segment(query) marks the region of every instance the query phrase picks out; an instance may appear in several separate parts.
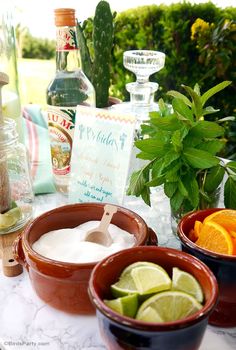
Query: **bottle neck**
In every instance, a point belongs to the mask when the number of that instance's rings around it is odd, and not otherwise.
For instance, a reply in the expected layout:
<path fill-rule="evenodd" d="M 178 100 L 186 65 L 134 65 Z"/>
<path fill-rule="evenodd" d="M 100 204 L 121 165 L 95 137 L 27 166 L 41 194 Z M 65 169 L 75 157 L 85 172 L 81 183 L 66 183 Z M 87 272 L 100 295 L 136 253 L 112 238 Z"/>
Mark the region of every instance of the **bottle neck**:
<path fill-rule="evenodd" d="M 81 65 L 76 32 L 76 27 L 71 27 L 65 26 L 67 27 L 57 27 L 56 40 L 56 67 L 57 71 L 64 71 L 71 72 L 77 70 L 75 69 L 80 69 Z"/>

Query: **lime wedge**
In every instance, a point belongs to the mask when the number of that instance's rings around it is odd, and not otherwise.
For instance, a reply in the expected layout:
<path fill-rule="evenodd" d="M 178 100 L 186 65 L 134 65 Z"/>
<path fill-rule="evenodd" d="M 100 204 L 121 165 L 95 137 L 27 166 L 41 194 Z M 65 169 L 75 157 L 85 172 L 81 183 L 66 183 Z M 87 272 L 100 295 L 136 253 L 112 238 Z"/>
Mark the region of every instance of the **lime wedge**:
<path fill-rule="evenodd" d="M 138 307 L 138 298 L 137 294 L 133 294 L 131 295 L 130 295 L 115 299 L 111 300 L 104 300 L 104 303 L 109 307 L 118 313 L 130 317 L 135 317 Z"/>
<path fill-rule="evenodd" d="M 164 322 L 162 318 L 160 316 L 158 312 L 152 307 L 150 306 L 139 312 L 136 318 L 138 320 L 146 322 L 155 322 L 159 323 L 160 322 Z"/>
<path fill-rule="evenodd" d="M 202 304 L 204 297 L 202 289 L 199 283 L 195 277 L 189 273 L 183 271 L 178 268 L 174 267 L 173 269 L 172 282 L 172 289 L 182 291 L 192 295 L 194 297 L 195 297 L 198 302 Z"/>
<path fill-rule="evenodd" d="M 140 295 L 154 293 L 170 289 L 171 287 L 171 280 L 169 276 L 165 270 L 156 268 L 152 266 L 139 266 L 141 267 L 136 267 L 131 270 L 131 275 L 138 291 Z"/>
<path fill-rule="evenodd" d="M 149 262 L 141 261 L 132 264 L 126 267 L 121 274 L 119 279 L 116 283 L 111 285 L 111 291 L 114 297 L 121 297 L 130 294 L 134 293 L 138 293 L 138 290 L 132 276 L 131 275 L 131 271 L 135 268 L 143 266 L 149 266 L 165 272 L 165 270 L 160 266 L 156 264 Z"/>
<path fill-rule="evenodd" d="M 142 318 L 142 315 L 147 308 L 151 308 L 157 311 L 160 318 L 165 322 L 169 322 L 179 320 L 189 316 L 196 312 L 202 308 L 202 306 L 195 298 L 188 294 L 183 292 L 177 291 L 165 291 L 154 295 L 145 301 L 140 307 L 136 316 L 136 320 Z"/>
<path fill-rule="evenodd" d="M 0 214 L 0 229 L 5 229 L 10 227 L 16 224 L 16 223 L 21 217 L 21 209 L 18 207 L 17 207 L 10 210 L 3 214 Z"/>

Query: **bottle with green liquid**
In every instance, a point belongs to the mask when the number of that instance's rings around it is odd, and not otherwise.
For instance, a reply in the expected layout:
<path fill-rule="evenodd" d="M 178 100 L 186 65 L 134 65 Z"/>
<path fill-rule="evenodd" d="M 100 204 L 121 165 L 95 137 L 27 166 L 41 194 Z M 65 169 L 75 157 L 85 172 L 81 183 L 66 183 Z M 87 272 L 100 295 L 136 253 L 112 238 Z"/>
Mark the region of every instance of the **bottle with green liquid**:
<path fill-rule="evenodd" d="M 48 126 L 50 138 L 51 150 L 51 157 L 54 180 L 57 191 L 67 194 L 70 175 L 70 164 L 74 129 L 75 125 L 76 105 L 82 105 L 95 107 L 95 91 L 91 83 L 81 69 L 81 63 L 76 31 L 75 9 L 64 8 L 55 10 L 55 22 L 57 31 L 56 36 L 56 72 L 55 76 L 47 88 L 47 108 Z"/>

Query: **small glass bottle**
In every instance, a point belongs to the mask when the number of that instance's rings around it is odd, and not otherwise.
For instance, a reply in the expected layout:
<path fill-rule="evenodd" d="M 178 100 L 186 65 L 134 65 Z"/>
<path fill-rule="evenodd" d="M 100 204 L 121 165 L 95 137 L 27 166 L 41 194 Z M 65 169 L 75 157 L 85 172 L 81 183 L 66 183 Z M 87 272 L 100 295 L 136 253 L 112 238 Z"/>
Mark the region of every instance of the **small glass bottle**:
<path fill-rule="evenodd" d="M 51 159 L 55 185 L 58 191 L 65 194 L 68 194 L 68 185 L 70 174 L 70 163 L 74 129 L 75 123 L 76 105 L 83 105 L 95 107 L 95 91 L 91 83 L 82 71 L 80 62 L 81 62 L 77 39 L 76 28 L 75 9 L 55 9 L 55 22 L 57 30 L 56 36 L 57 40 L 56 55 L 56 75 L 49 85 L 47 91 L 47 105 L 48 125 L 51 144 Z"/>
<path fill-rule="evenodd" d="M 26 149 L 24 145 L 19 142 L 18 135 L 16 128 L 16 124 L 14 120 L 9 118 L 4 118 L 3 124 L 0 125 L 0 191 L 5 198 L 1 197 L 0 206 L 0 234 L 15 232 L 24 226 L 31 219 L 33 212 L 33 204 L 34 196 L 32 186 Z M 1 186 L 5 187 L 1 191 Z M 6 192 L 6 185 L 8 189 Z"/>

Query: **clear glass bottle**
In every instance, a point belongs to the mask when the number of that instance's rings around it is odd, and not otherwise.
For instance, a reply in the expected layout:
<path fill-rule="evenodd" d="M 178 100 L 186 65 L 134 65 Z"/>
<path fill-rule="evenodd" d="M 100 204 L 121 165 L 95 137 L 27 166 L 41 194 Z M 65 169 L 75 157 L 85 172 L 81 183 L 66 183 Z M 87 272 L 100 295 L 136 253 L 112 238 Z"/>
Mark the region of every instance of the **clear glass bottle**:
<path fill-rule="evenodd" d="M 27 154 L 25 146 L 19 142 L 18 135 L 16 128 L 16 124 L 14 120 L 9 118 L 4 118 L 3 124 L 0 125 L 0 192 L 8 198 L 1 198 L 0 205 L 0 234 L 14 232 L 25 226 L 32 216 L 33 212 L 33 202 L 34 198 Z M 4 186 L 4 190 L 1 191 L 1 186 Z M 5 186 L 9 187 L 7 192 Z"/>
<path fill-rule="evenodd" d="M 13 10 L 10 5 L 6 3 L 4 4 L 1 3 L 0 12 L 0 71 L 7 73 L 9 77 L 9 83 L 4 89 L 2 93 L 2 111 L 4 117 L 9 117 L 15 120 L 19 137 L 20 142 L 24 142 L 23 124 L 20 99 L 17 60 L 16 46 L 15 33 L 13 24 L 13 20 L 12 16 Z"/>
<path fill-rule="evenodd" d="M 49 85 L 47 91 L 47 106 L 48 123 L 51 145 L 51 155 L 54 180 L 57 190 L 65 194 L 68 194 L 68 185 L 70 174 L 70 163 L 73 140 L 73 135 L 75 123 L 76 105 L 95 106 L 95 91 L 91 83 L 82 71 L 76 31 L 75 9 L 55 9 L 55 22 L 57 30 L 56 36 L 57 40 L 56 55 L 56 75 Z"/>

